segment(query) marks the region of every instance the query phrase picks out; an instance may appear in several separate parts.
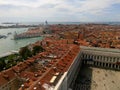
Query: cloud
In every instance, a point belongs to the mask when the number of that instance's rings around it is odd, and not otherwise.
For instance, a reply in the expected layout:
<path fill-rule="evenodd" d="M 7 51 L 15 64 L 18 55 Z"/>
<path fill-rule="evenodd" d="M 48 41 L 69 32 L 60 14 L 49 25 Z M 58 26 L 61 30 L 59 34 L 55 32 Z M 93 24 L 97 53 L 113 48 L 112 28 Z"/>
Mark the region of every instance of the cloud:
<path fill-rule="evenodd" d="M 106 18 L 106 20 L 119 20 L 120 17 L 115 17 L 113 9 L 120 14 L 120 12 L 118 8 L 120 8 L 120 0 L 0 0 L 0 13 L 1 13 L 0 17 L 16 17 L 20 18 L 22 17 L 27 20 L 29 19 L 34 20 L 39 20 L 47 19 L 55 21 L 59 20 L 67 21 L 72 20 L 70 21 L 79 20 L 88 20 L 88 21 L 92 20 L 91 17 L 96 17 L 95 21 L 96 20 L 98 20 L 98 21 L 104 18 Z M 116 8 L 113 6 L 117 4 L 119 6 Z M 109 15 L 109 18 L 107 19 L 107 15 Z M 97 18 L 98 17 L 100 18 Z M 65 19 L 66 17 L 66 20 Z"/>
<path fill-rule="evenodd" d="M 48 8 L 52 8 L 56 7 L 57 4 L 42 4 L 44 5 L 40 5 L 39 8 L 44 8 L 42 9 Z"/>

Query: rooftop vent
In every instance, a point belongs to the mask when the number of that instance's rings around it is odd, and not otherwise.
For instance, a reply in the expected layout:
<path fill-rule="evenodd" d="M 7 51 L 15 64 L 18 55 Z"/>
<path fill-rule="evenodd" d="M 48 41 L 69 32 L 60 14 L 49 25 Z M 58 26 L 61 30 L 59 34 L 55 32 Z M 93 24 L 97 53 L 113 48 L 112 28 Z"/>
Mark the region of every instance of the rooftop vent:
<path fill-rule="evenodd" d="M 38 75 L 38 74 L 34 74 L 36 78 Z"/>
<path fill-rule="evenodd" d="M 26 82 L 29 82 L 30 79 L 28 78 L 27 77 Z"/>
<path fill-rule="evenodd" d="M 51 80 L 50 79 L 50 83 L 54 83 L 54 82 L 57 77 L 58 76 L 53 76 Z"/>
<path fill-rule="evenodd" d="M 24 90 L 24 84 L 21 85 L 22 90 Z"/>
<path fill-rule="evenodd" d="M 38 85 L 41 85 L 41 82 L 38 82 Z"/>
<path fill-rule="evenodd" d="M 37 87 L 34 87 L 33 90 L 37 90 Z"/>
<path fill-rule="evenodd" d="M 54 66 L 53 69 L 56 73 L 57 69 L 56 66 L 55 68 Z"/>
<path fill-rule="evenodd" d="M 56 76 L 60 75 L 59 74 L 59 72 L 55 73 Z"/>

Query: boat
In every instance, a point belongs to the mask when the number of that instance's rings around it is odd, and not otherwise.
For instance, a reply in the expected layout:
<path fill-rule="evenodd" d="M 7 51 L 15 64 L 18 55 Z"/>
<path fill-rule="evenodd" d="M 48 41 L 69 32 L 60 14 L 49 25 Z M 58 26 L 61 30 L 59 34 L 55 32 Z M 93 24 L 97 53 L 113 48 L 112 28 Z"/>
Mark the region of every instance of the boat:
<path fill-rule="evenodd" d="M 7 34 L 7 35 L 11 35 L 13 33 L 10 32 L 8 33 Z"/>
<path fill-rule="evenodd" d="M 8 37 L 4 35 L 0 35 L 0 39 L 5 38 L 6 38 Z"/>

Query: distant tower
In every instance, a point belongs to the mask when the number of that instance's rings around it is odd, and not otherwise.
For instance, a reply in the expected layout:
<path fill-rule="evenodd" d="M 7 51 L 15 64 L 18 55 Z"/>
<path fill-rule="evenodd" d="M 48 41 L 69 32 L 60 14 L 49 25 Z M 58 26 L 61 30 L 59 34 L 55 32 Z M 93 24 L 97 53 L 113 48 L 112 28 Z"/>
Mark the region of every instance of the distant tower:
<path fill-rule="evenodd" d="M 83 40 L 85 37 L 85 27 L 83 27 L 82 26 L 81 31 L 78 32 L 78 39 L 79 39 Z"/>
<path fill-rule="evenodd" d="M 48 25 L 47 19 L 45 22 L 46 25 Z"/>
<path fill-rule="evenodd" d="M 45 24 L 44 33 L 49 34 L 51 33 L 51 30 L 50 29 L 47 21 L 45 21 Z"/>

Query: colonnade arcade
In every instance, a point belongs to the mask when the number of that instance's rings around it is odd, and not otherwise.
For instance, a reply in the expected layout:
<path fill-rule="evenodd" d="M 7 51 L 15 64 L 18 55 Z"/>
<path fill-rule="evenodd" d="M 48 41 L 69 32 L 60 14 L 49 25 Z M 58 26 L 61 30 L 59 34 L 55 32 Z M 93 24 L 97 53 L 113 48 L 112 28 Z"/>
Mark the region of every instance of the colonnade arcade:
<path fill-rule="evenodd" d="M 93 66 L 107 68 L 113 69 L 120 70 L 120 56 L 119 55 L 114 53 L 115 54 L 112 54 L 108 52 L 107 53 L 105 52 L 101 53 L 103 52 L 97 52 L 86 51 L 82 52 L 82 57 L 83 63 L 88 65 Z"/>

